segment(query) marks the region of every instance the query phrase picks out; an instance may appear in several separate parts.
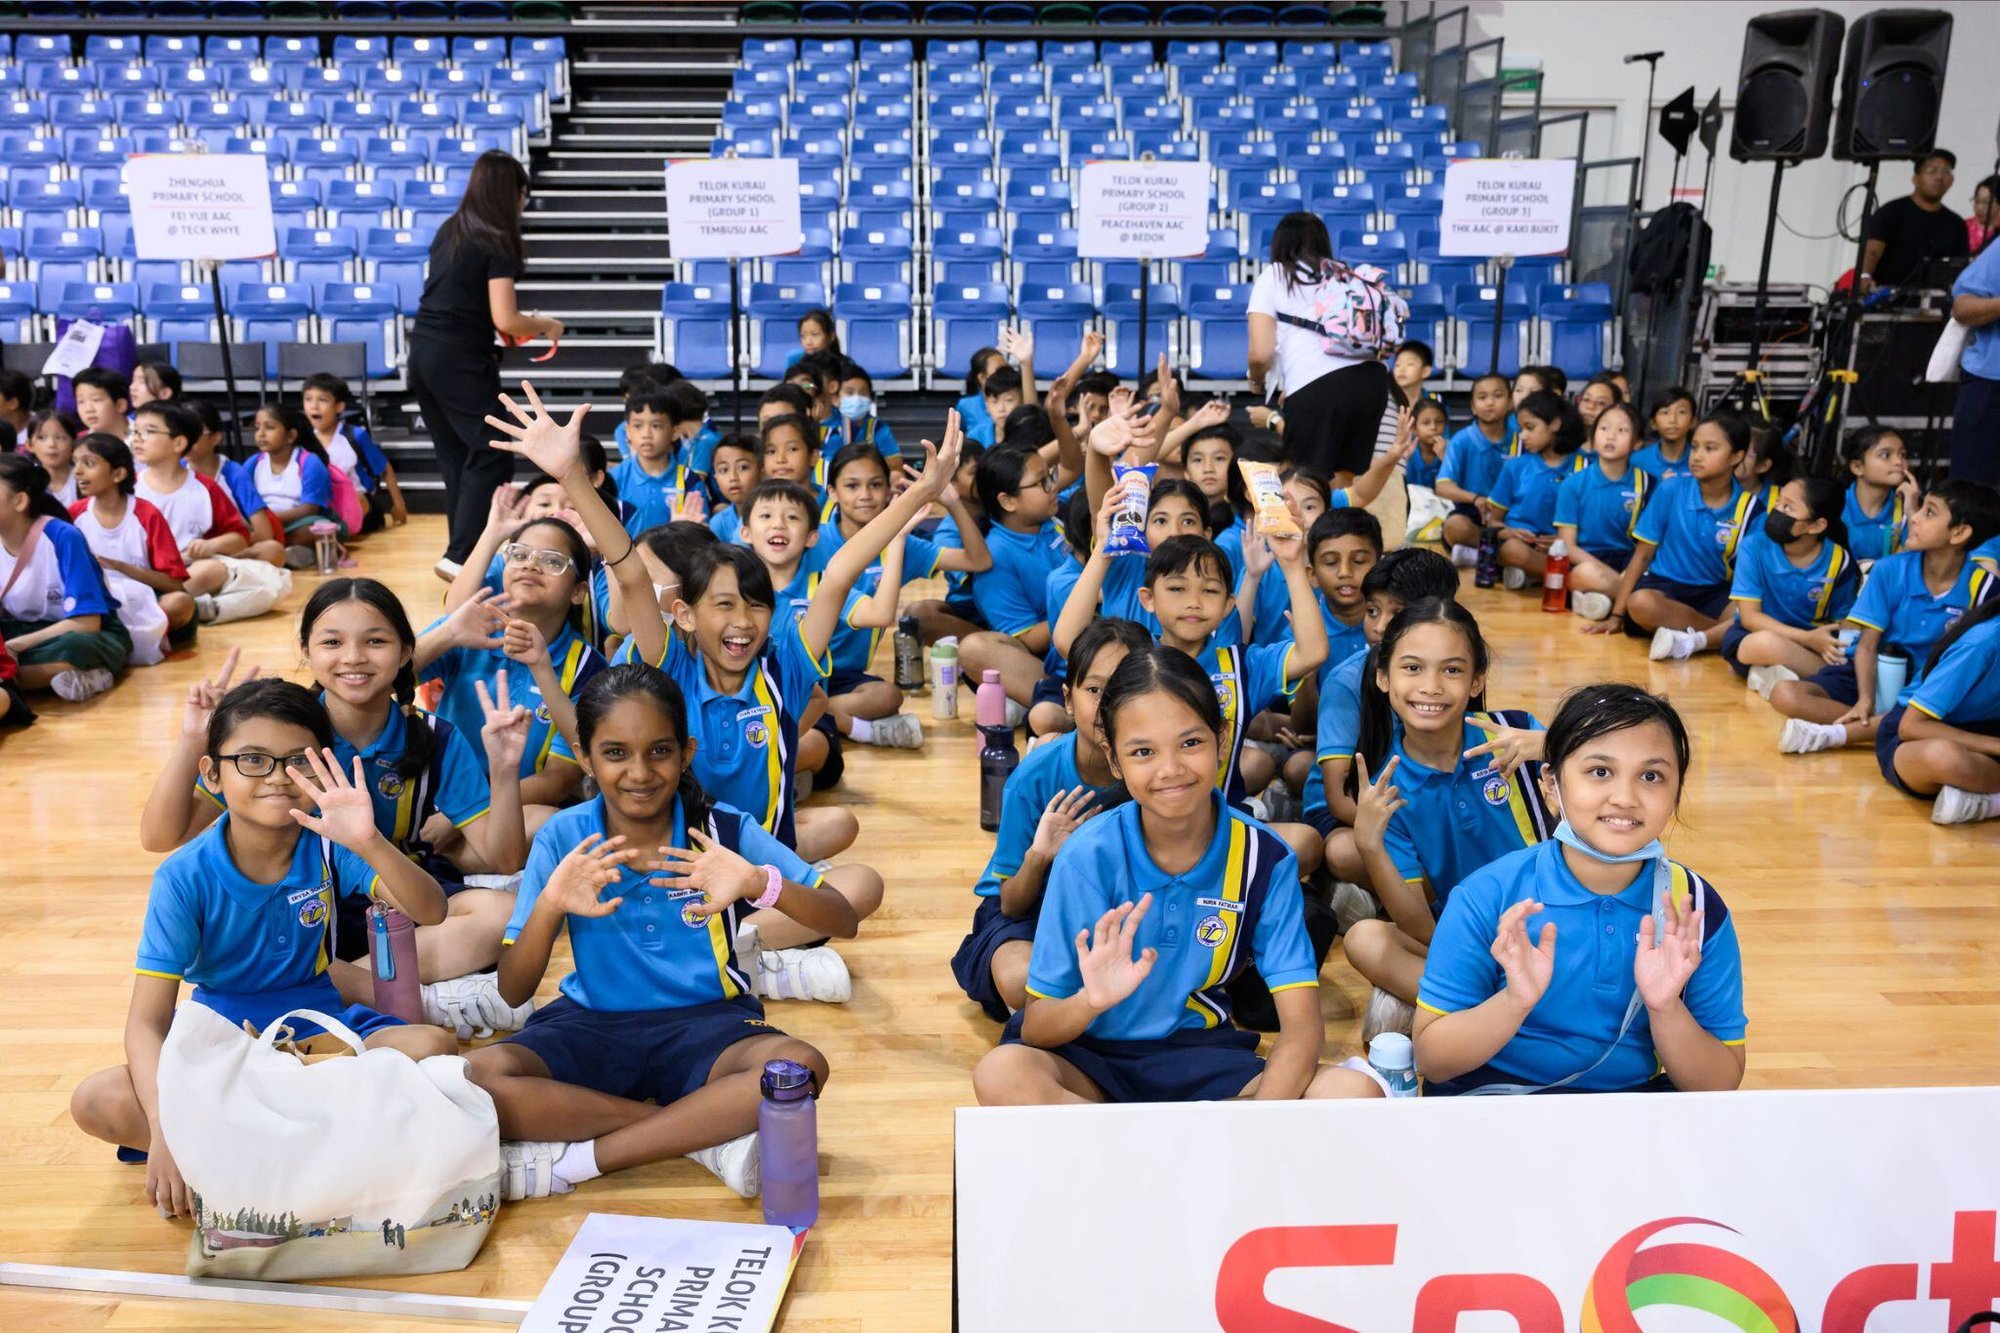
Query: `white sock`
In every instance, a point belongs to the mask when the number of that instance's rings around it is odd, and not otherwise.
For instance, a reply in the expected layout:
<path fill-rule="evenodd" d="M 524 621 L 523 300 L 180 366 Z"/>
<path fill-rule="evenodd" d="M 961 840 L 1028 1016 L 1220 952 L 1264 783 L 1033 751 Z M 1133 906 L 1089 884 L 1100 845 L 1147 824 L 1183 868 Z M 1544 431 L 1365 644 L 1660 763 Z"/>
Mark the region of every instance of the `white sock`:
<path fill-rule="evenodd" d="M 2000 792 L 1984 795 L 1985 809 L 1982 819 L 1991 819 L 2000 818 Z"/>
<path fill-rule="evenodd" d="M 552 1171 L 559 1178 L 573 1187 L 603 1174 L 597 1165 L 593 1141 L 571 1142 L 552 1166 Z"/>
<path fill-rule="evenodd" d="M 1847 745 L 1849 740 L 1847 729 L 1844 724 L 1836 723 L 1822 724 L 1825 734 L 1832 739 L 1834 747 L 1843 747 Z"/>
<path fill-rule="evenodd" d="M 1680 658 L 1691 657 L 1706 648 L 1706 636 L 1699 630 L 1677 630 L 1675 657 Z"/>
<path fill-rule="evenodd" d="M 872 742 L 873 734 L 873 726 L 871 720 L 856 717 L 849 720 L 851 728 L 849 738 L 858 743 L 868 744 Z"/>

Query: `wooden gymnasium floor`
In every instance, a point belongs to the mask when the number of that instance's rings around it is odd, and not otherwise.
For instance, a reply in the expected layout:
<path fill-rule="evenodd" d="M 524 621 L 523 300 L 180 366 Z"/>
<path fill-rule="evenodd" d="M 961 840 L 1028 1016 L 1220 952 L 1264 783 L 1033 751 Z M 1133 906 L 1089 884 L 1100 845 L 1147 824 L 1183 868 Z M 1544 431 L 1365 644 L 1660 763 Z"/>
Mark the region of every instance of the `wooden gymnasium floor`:
<path fill-rule="evenodd" d="M 1465 595 L 1496 645 L 1491 698 L 1548 717 L 1565 688 L 1604 677 L 1640 681 L 1675 698 L 1695 735 L 1695 775 L 1670 846 L 1728 896 L 1743 940 L 1751 1030 L 1748 1087 L 1819 1087 L 2000 1082 L 2000 902 L 1996 826 L 1934 828 L 1925 807 L 1888 789 L 1865 750 L 1793 759 L 1775 753 L 1775 717 L 1712 656 L 1693 664 L 1649 664 L 1637 642 L 1577 635 L 1575 618 L 1543 615 L 1529 596 L 1470 590 Z M 0 1260 L 179 1273 L 188 1236 L 139 1204 L 143 1175 L 76 1130 L 65 1113 L 69 1091 L 82 1075 L 119 1059 L 135 938 L 155 858 L 136 846 L 137 811 L 177 725 L 183 690 L 239 642 L 246 660 L 302 679 L 293 618 L 315 580 L 306 576 L 280 614 L 206 635 L 198 653 L 132 675 L 108 696 L 79 707 L 51 701 L 37 727 L 0 741 L 0 1200 Z M 823 1213 L 795 1280 L 782 1326 L 794 1333 L 948 1327 L 951 1281 L 952 1109 L 972 1103 L 968 1072 L 996 1032 L 957 992 L 946 964 L 970 918 L 972 884 L 991 842 L 976 829 L 976 753 L 967 722 L 931 725 L 927 698 L 914 700 L 931 734 L 922 753 L 859 751 L 834 798 L 858 809 L 864 832 L 850 855 L 880 867 L 890 884 L 887 905 L 846 953 L 857 984 L 849 1006 L 774 1005 L 775 1020 L 826 1050 L 836 1075 L 822 1105 Z M 408 1280 L 413 1290 L 531 1299 L 588 1210 L 755 1220 L 758 1206 L 729 1197 L 701 1168 L 680 1161 L 589 1184 L 568 1199 L 507 1207 L 483 1256 L 469 1271 Z M 190 1304 L 0 1291 L 0 1315 L 9 1327 L 352 1327 L 367 1320 Z M 441 542 L 438 518 L 368 541 L 360 566 L 402 592 L 420 626 L 442 592 L 428 568 Z M 1321 991 L 1331 1053 L 1354 1042 L 1363 987 L 1335 953 Z"/>

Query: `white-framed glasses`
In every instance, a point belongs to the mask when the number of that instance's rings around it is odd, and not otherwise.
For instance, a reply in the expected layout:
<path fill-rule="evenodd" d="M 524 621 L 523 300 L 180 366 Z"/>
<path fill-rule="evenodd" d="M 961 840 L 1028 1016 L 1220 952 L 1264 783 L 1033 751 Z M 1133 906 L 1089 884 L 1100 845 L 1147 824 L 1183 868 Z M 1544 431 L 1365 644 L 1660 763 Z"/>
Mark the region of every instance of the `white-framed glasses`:
<path fill-rule="evenodd" d="M 507 566 L 524 567 L 532 565 L 538 572 L 551 577 L 558 576 L 574 568 L 574 561 L 568 556 L 553 550 L 529 546 L 518 542 L 509 542 L 501 547 L 500 553 Z"/>

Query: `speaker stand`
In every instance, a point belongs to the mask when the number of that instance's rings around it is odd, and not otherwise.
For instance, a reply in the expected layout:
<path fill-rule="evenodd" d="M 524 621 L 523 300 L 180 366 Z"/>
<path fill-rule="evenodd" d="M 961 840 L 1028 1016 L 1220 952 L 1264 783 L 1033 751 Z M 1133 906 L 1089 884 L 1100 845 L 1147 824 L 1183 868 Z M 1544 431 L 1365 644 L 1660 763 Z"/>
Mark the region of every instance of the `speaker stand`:
<path fill-rule="evenodd" d="M 1850 353 L 1859 339 L 1861 314 L 1867 302 L 1862 289 L 1860 266 L 1865 257 L 1869 224 L 1876 209 L 1880 160 L 1870 160 L 1864 190 L 1863 206 L 1857 229 L 1856 255 L 1844 309 L 1845 341 L 1841 359 L 1829 362 L 1836 365 L 1852 364 Z M 1842 376 L 1839 382 L 1837 410 L 1827 418 L 1835 434 L 1831 450 L 1815 445 L 1818 452 L 1837 459 L 1839 423 L 1845 420 L 1850 396 L 1855 382 L 1852 377 Z"/>
<path fill-rule="evenodd" d="M 1769 421 L 1769 409 L 1758 387 L 1762 378 L 1761 359 L 1764 323 L 1768 297 L 1769 275 L 1779 210 L 1783 175 L 1788 163 L 1778 159 L 1774 167 L 1753 310 L 1749 350 L 1746 363 L 1727 399 L 1746 411 L 1754 411 Z"/>

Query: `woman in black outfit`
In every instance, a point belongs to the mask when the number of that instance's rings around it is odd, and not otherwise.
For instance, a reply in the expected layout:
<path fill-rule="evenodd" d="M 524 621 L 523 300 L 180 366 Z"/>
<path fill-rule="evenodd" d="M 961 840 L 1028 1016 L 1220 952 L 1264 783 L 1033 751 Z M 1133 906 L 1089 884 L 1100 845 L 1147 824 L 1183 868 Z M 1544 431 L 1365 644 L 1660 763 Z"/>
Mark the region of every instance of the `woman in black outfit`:
<path fill-rule="evenodd" d="M 449 541 L 437 572 L 449 580 L 474 547 L 485 523 L 493 492 L 512 478 L 514 456 L 489 446 L 485 417 L 499 412 L 501 346 L 494 340 L 497 332 L 518 340 L 561 337 L 561 321 L 520 311 L 514 286 L 526 268 L 520 218 L 528 196 L 528 175 L 522 164 L 508 153 L 492 149 L 476 159 L 462 201 L 434 238 L 421 302 L 411 328 L 408 369 L 410 385 L 434 442 L 445 488 Z"/>
<path fill-rule="evenodd" d="M 1334 258 L 1325 224 L 1315 214 L 1299 212 L 1286 215 L 1273 231 L 1270 262 L 1253 284 L 1248 307 L 1249 379 L 1260 397 L 1274 368 L 1283 394 L 1284 435 L 1291 460 L 1325 477 L 1364 472 L 1371 465 L 1393 382 L 1387 367 L 1378 359 L 1359 360 L 1327 354 L 1312 319 L 1315 297 L 1324 278 L 1322 267 Z"/>

